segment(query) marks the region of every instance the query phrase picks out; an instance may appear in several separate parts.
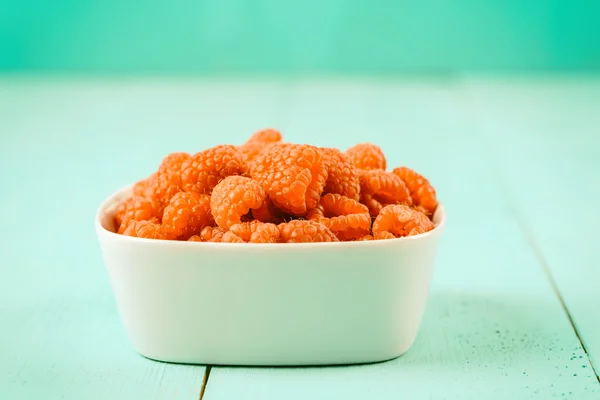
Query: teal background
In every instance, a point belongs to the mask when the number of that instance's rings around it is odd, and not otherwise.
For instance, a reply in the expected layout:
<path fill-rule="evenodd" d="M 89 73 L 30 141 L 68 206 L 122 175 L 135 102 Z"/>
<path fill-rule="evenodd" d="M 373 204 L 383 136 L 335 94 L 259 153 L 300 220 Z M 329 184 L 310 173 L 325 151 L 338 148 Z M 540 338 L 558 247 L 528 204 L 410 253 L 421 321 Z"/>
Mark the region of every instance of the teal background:
<path fill-rule="evenodd" d="M 0 71 L 60 71 L 126 73 L 158 72 L 163 73 L 347 73 L 383 74 L 401 72 L 512 71 L 592 71 L 600 69 L 600 1 L 517 0 L 499 1 L 456 0 L 346 1 L 339 0 L 290 2 L 274 0 L 253 1 L 231 0 L 192 1 L 138 0 L 0 0 Z"/>

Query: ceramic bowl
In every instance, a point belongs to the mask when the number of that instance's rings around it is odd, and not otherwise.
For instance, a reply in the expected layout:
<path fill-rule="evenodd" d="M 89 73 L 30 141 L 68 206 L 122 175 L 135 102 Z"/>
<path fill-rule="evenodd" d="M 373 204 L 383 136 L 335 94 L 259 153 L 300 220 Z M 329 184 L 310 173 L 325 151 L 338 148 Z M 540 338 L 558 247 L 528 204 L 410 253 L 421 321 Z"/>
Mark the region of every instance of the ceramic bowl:
<path fill-rule="evenodd" d="M 415 340 L 426 304 L 437 252 L 445 223 L 444 209 L 440 205 L 434 217 L 435 229 L 422 235 L 389 240 L 329 243 L 260 244 L 204 243 L 140 239 L 114 233 L 113 215 L 119 202 L 131 193 L 130 186 L 110 196 L 99 208 L 95 222 L 98 238 L 122 323 L 135 350 L 147 358 L 169 362 L 218 365 L 323 365 L 365 363 L 392 359 L 406 352 Z"/>

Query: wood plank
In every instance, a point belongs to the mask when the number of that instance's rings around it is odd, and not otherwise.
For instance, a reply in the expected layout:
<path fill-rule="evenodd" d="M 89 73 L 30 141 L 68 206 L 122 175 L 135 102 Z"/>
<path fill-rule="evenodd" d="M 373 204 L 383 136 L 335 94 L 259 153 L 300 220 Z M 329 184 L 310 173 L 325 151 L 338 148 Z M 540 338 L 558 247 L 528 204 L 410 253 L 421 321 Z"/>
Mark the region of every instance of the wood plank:
<path fill-rule="evenodd" d="M 0 397 L 15 399 L 47 398 L 86 399 L 132 398 L 139 399 L 198 399 L 205 372 L 204 366 L 174 365 L 147 360 L 132 351 L 119 320 L 96 240 L 93 221 L 96 209 L 107 194 L 150 173 L 166 153 L 172 151 L 196 151 L 217 143 L 242 141 L 253 129 L 274 124 L 281 91 L 278 84 L 256 82 L 168 81 L 144 80 L 86 80 L 2 79 L 0 83 L 0 207 L 2 261 L 0 268 Z"/>
<path fill-rule="evenodd" d="M 540 263 L 546 266 L 570 314 L 595 368 L 596 374 L 600 376 L 600 314 L 597 296 L 600 289 L 600 270 L 597 255 L 597 228 L 600 224 L 598 205 L 600 198 L 600 78 L 571 78 L 551 81 L 540 79 L 528 82 L 495 80 L 472 80 L 467 87 L 480 126 L 489 147 L 494 149 L 490 155 L 516 208 L 525 232 L 534 246 L 539 248 Z"/>
<path fill-rule="evenodd" d="M 417 342 L 408 353 L 390 362 L 359 366 L 314 368 L 235 368 L 213 367 L 204 399 L 299 398 L 321 399 L 396 398 L 424 399 L 467 398 L 503 399 L 510 398 L 546 398 L 600 399 L 600 387 L 581 346 L 527 239 L 521 231 L 517 217 L 484 153 L 478 130 L 472 125 L 465 97 L 458 82 L 415 82 L 371 81 L 358 82 L 302 81 L 297 84 L 282 127 L 290 140 L 345 147 L 359 141 L 371 141 L 384 146 L 391 165 L 407 164 L 428 176 L 437 188 L 449 216 L 446 235 L 440 251 L 430 299 Z"/>

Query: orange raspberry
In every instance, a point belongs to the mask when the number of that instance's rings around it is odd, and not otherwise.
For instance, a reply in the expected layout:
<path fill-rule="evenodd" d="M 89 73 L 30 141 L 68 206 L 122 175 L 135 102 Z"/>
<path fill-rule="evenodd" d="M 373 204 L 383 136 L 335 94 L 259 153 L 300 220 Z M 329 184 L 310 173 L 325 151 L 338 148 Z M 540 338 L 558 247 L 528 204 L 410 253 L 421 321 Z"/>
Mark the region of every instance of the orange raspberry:
<path fill-rule="evenodd" d="M 426 178 L 407 167 L 401 167 L 393 169 L 393 173 L 400 177 L 405 183 L 415 204 L 424 208 L 430 214 L 434 213 L 438 204 L 436 197 L 436 191 Z"/>
<path fill-rule="evenodd" d="M 254 133 L 243 145 L 237 147 L 242 156 L 247 163 L 252 162 L 261 152 L 267 148 L 270 144 L 280 142 L 282 139 L 281 133 L 276 130 L 268 128 Z"/>
<path fill-rule="evenodd" d="M 288 145 L 266 153 L 256 158 L 251 169 L 251 176 L 262 185 L 275 205 L 284 211 L 299 216 L 304 215 L 308 209 L 316 207 L 327 180 L 327 167 L 324 156 L 323 151 L 316 147 L 308 145 Z"/>
<path fill-rule="evenodd" d="M 164 211 L 163 220 L 163 225 L 167 227 L 173 235 L 185 239 L 200 232 L 202 228 L 213 223 L 213 219 L 210 210 L 210 205 L 211 199 L 209 195 L 194 193 L 179 192 L 172 197 Z"/>
<path fill-rule="evenodd" d="M 153 218 L 160 220 L 160 205 L 157 200 L 139 196 L 132 196 L 124 201 L 119 207 L 115 215 L 115 221 L 118 227 L 118 233 L 122 233 L 128 225 L 130 221 L 136 221 L 149 220 Z"/>
<path fill-rule="evenodd" d="M 230 231 L 229 231 L 224 234 L 221 241 L 223 242 L 236 243 L 247 243 L 237 235 L 234 233 Z"/>
<path fill-rule="evenodd" d="M 341 240 L 352 240 L 363 236 L 369 233 L 371 225 L 371 218 L 368 208 L 357 201 L 338 194 L 325 194 L 321 199 L 318 206 L 308 212 L 307 218 L 321 223 L 329 229 Z"/>
<path fill-rule="evenodd" d="M 328 165 L 328 176 L 325 188 L 324 193 L 340 194 L 347 197 L 355 200 L 359 200 L 360 184 L 358 169 L 352 163 L 347 156 L 337 149 L 332 148 L 323 149 Z"/>
<path fill-rule="evenodd" d="M 132 220 L 123 232 L 123 235 L 135 237 L 144 238 L 166 240 L 174 239 L 173 235 L 169 231 L 166 227 L 158 223 L 156 219 L 150 220 L 138 221 Z"/>
<path fill-rule="evenodd" d="M 376 216 L 379 210 L 383 206 L 391 204 L 403 204 L 412 205 L 412 201 L 408 189 L 404 183 L 399 177 L 392 173 L 381 170 L 359 170 L 361 189 L 361 200 L 369 209 L 372 216 Z"/>
<path fill-rule="evenodd" d="M 292 217 L 276 207 L 271 200 L 267 197 L 262 205 L 258 208 L 252 210 L 252 217 L 257 220 L 261 222 L 278 224 L 292 219 Z"/>
<path fill-rule="evenodd" d="M 279 228 L 275 224 L 269 223 L 263 223 L 254 219 L 254 221 L 237 224 L 231 226 L 230 231 L 234 233 L 246 242 L 259 243 L 277 243 L 280 236 Z"/>
<path fill-rule="evenodd" d="M 214 189 L 211 201 L 211 211 L 218 226 L 227 230 L 230 226 L 241 222 L 242 218 L 252 209 L 259 208 L 264 202 L 267 196 L 264 190 L 259 183 L 249 178 L 238 176 L 229 176 L 216 185 Z"/>
<path fill-rule="evenodd" d="M 207 226 L 208 227 L 203 228 L 200 234 L 200 237 L 201 241 L 206 242 L 221 242 L 223 236 L 225 232 L 220 228 Z"/>
<path fill-rule="evenodd" d="M 281 236 L 281 242 L 288 243 L 313 242 L 338 242 L 339 240 L 329 229 L 322 224 L 314 221 L 302 220 L 293 220 L 286 223 L 283 223 L 278 226 Z"/>
<path fill-rule="evenodd" d="M 362 193 L 360 197 L 360 202 L 368 208 L 370 215 L 374 218 L 376 217 L 384 206 L 382 203 L 371 195 L 363 193 Z"/>
<path fill-rule="evenodd" d="M 357 239 L 357 241 L 367 241 L 374 240 L 374 237 L 373 236 L 369 234 Z"/>
<path fill-rule="evenodd" d="M 199 242 L 201 242 L 202 241 L 200 237 L 201 236 L 195 235 L 191 235 L 193 236 L 189 237 L 188 241 Z"/>
<path fill-rule="evenodd" d="M 246 173 L 247 167 L 240 154 L 233 145 L 220 145 L 215 147 L 199 152 L 183 163 L 181 167 L 181 185 L 183 191 L 210 194 L 215 186 L 226 177 L 233 175 L 241 175 Z"/>
<path fill-rule="evenodd" d="M 375 232 L 373 238 L 375 240 L 382 240 L 395 239 L 396 237 L 395 235 L 389 232 L 385 231 L 381 232 Z"/>
<path fill-rule="evenodd" d="M 168 155 L 163 159 L 156 174 L 155 183 L 155 196 L 161 203 L 163 207 L 167 205 L 172 197 L 181 190 L 181 168 L 183 164 L 189 160 L 191 156 L 187 153 L 183 152 L 176 152 Z"/>
<path fill-rule="evenodd" d="M 345 152 L 349 159 L 357 168 L 366 170 L 377 169 L 385 170 L 387 166 L 386 158 L 382 150 L 379 146 L 369 143 L 361 143 L 350 148 Z"/>
<path fill-rule="evenodd" d="M 132 191 L 133 196 L 152 197 L 154 196 L 155 188 L 157 183 L 157 179 L 158 173 L 155 173 L 147 178 L 139 181 L 134 184 Z"/>
<path fill-rule="evenodd" d="M 423 214 L 406 205 L 388 205 L 383 208 L 373 223 L 373 234 L 376 239 L 385 239 L 393 237 L 402 237 L 420 234 L 432 230 L 434 227 L 433 223 Z"/>

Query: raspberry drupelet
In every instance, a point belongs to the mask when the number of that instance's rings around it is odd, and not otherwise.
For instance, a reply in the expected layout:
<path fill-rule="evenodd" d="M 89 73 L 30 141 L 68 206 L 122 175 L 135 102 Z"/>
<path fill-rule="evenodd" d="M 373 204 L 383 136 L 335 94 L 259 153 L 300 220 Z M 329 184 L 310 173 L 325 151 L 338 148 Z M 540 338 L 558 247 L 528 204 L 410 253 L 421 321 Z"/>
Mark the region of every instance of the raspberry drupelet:
<path fill-rule="evenodd" d="M 304 215 L 308 209 L 316 207 L 323 191 L 327 180 L 327 166 L 323 151 L 315 146 L 305 145 L 288 145 L 266 153 L 256 158 L 250 172 L 251 176 L 263 186 L 274 204 L 283 211 L 298 216 Z"/>

